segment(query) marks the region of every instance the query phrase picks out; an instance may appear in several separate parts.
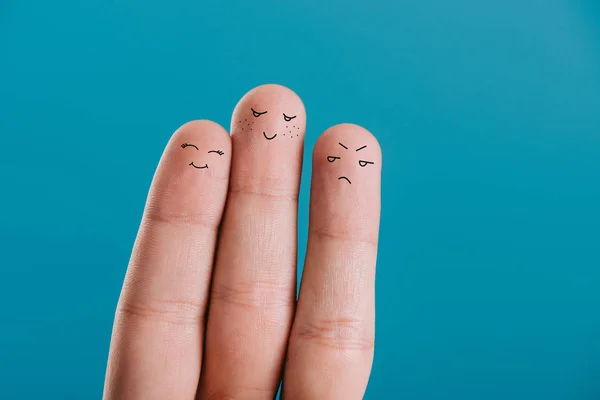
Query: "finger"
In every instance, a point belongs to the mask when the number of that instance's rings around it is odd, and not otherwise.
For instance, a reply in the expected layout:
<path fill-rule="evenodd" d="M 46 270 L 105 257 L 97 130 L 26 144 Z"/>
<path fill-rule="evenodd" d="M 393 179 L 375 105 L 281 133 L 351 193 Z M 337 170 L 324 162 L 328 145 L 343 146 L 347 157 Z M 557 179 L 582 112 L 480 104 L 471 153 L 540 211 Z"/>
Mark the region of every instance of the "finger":
<path fill-rule="evenodd" d="M 200 374 L 204 319 L 217 233 L 226 197 L 230 164 L 231 142 L 227 132 L 214 122 L 196 121 L 184 125 L 175 133 L 168 144 L 155 174 L 117 308 L 105 385 L 105 399 L 191 399 L 196 391 Z"/>
<path fill-rule="evenodd" d="M 233 113 L 232 126 L 233 155 L 230 189 L 219 242 L 211 293 L 206 344 L 206 356 L 201 378 L 200 399 L 240 398 L 273 399 L 279 384 L 284 355 L 295 303 L 297 239 L 297 201 L 301 170 L 305 121 L 304 107 L 298 96 L 287 88 L 275 85 L 267 85 L 256 88 L 243 97 Z"/>
<path fill-rule="evenodd" d="M 330 128 L 318 140 L 313 153 L 313 176 L 311 186 L 310 220 L 308 246 L 299 299 L 289 345 L 283 388 L 284 399 L 362 399 L 371 369 L 374 339 L 374 283 L 380 208 L 380 182 L 381 152 L 376 139 L 361 127 L 346 124 Z"/>

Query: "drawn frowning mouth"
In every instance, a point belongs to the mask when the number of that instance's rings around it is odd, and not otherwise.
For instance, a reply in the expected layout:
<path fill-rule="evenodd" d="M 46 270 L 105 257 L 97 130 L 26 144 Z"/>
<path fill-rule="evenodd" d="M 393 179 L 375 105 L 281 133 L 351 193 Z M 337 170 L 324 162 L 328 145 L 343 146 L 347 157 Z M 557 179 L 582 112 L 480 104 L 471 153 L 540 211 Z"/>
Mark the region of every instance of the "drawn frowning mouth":
<path fill-rule="evenodd" d="M 263 131 L 263 133 L 264 137 L 268 140 L 270 140 L 274 139 L 277 135 L 278 134 L 273 135 L 275 136 L 269 137 L 265 134 L 267 133 Z"/>
<path fill-rule="evenodd" d="M 340 180 L 345 179 L 350 185 L 351 183 L 351 182 L 348 178 L 344 176 L 341 176 L 337 179 Z"/>

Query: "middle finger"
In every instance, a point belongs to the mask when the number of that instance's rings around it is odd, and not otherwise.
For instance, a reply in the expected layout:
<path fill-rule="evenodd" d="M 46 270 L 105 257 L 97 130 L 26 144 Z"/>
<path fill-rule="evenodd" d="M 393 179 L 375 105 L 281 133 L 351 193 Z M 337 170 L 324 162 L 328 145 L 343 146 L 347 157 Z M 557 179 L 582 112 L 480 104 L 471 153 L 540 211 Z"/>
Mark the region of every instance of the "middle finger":
<path fill-rule="evenodd" d="M 297 201 L 299 189 L 306 118 L 304 107 L 299 97 L 289 89 L 275 85 L 265 85 L 252 90 L 242 98 L 234 110 L 231 127 L 233 147 L 230 186 L 218 248 L 212 285 L 206 337 L 206 356 L 200 384 L 200 398 L 243 398 L 272 399 L 277 391 L 295 304 L 297 237 Z"/>

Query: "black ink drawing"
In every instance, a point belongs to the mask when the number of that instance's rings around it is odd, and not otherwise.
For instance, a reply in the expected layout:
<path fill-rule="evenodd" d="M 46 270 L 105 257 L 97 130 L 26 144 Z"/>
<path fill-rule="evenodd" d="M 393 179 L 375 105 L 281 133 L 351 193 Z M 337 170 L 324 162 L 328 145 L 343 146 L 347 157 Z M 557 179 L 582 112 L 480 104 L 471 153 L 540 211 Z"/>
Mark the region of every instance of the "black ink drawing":
<path fill-rule="evenodd" d="M 365 167 L 368 165 L 374 164 L 374 162 L 363 160 L 359 160 L 358 162 L 360 167 Z M 331 156 L 327 156 L 327 161 L 331 163 L 336 162 L 334 161 L 338 160 L 342 158 L 338 156 L 333 156 L 329 155 Z M 337 179 L 340 180 L 345 180 L 350 184 L 352 183 L 351 182 L 349 178 L 345 176 L 341 176 Z M 347 151 L 348 149 L 349 148 L 340 142 L 338 144 Z M 360 147 L 354 151 L 359 151 L 367 147 L 365 144 L 364 146 Z"/>
<path fill-rule="evenodd" d="M 278 135 L 276 134 L 271 137 L 268 137 L 265 131 L 263 131 L 263 133 L 264 137 L 268 140 L 271 140 L 273 139 Z"/>
<path fill-rule="evenodd" d="M 197 166 L 193 163 L 195 162 L 192 162 L 188 165 L 191 166 L 192 166 L 197 169 L 203 169 L 208 168 L 208 165 L 206 164 L 203 166 Z"/>
<path fill-rule="evenodd" d="M 200 166 L 196 165 L 193 161 L 188 164 L 188 165 L 193 167 L 197 169 L 204 169 L 208 168 L 208 164 L 206 162 L 204 165 Z M 185 143 L 180 146 L 184 149 L 188 147 L 192 147 L 199 151 L 199 149 L 196 145 L 192 144 Z M 225 153 L 224 152 L 220 150 L 211 150 L 207 152 L 209 153 L 207 154 L 214 153 L 215 153 L 221 156 Z"/>
<path fill-rule="evenodd" d="M 251 108 L 252 113 L 255 118 L 257 118 L 267 113 L 267 111 L 258 111 L 253 108 Z M 287 114 L 283 113 L 283 117 L 286 122 L 289 122 L 298 117 L 296 116 L 298 115 L 288 116 Z M 278 134 L 276 133 L 271 136 L 270 136 L 265 132 L 267 131 L 263 131 L 263 136 L 268 140 L 273 140 Z M 289 137 L 292 138 L 295 136 L 290 134 L 293 132 L 289 129 L 289 126 L 286 126 L 286 129 L 288 129 Z M 301 127 L 296 128 L 299 130 L 300 128 Z M 242 127 L 241 130 L 245 130 Z M 284 133 L 283 136 L 287 136 Z M 296 137 L 299 135 L 295 135 Z M 252 124 L 254 123 L 253 121 Z"/>
<path fill-rule="evenodd" d="M 253 115 L 253 116 L 257 118 L 267 113 L 267 111 L 261 112 L 259 112 L 255 110 L 252 108 L 251 108 Z"/>

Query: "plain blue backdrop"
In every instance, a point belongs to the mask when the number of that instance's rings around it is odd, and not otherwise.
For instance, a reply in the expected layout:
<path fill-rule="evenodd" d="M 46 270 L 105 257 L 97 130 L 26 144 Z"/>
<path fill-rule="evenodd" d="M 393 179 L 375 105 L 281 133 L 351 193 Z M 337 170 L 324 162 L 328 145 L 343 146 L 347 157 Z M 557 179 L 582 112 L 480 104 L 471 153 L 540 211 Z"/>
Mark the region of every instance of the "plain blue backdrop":
<path fill-rule="evenodd" d="M 600 5 L 597 1 L 539 0 L 413 0 L 195 1 L 113 0 L 60 1 L 0 0 L 0 399 L 98 399 L 101 395 L 113 314 L 153 170 L 172 131 L 188 120 L 208 117 L 226 126 L 237 99 L 255 85 L 272 82 L 290 86 L 304 99 L 308 114 L 306 160 L 319 134 L 330 125 L 347 121 L 364 125 L 378 136 L 384 152 L 382 225 L 377 281 L 377 351 L 366 399 L 555 400 L 600 399 Z M 300 201 L 300 264 L 306 246 L 308 185 L 304 180 Z M 311 176 L 308 163 L 303 177 Z"/>

